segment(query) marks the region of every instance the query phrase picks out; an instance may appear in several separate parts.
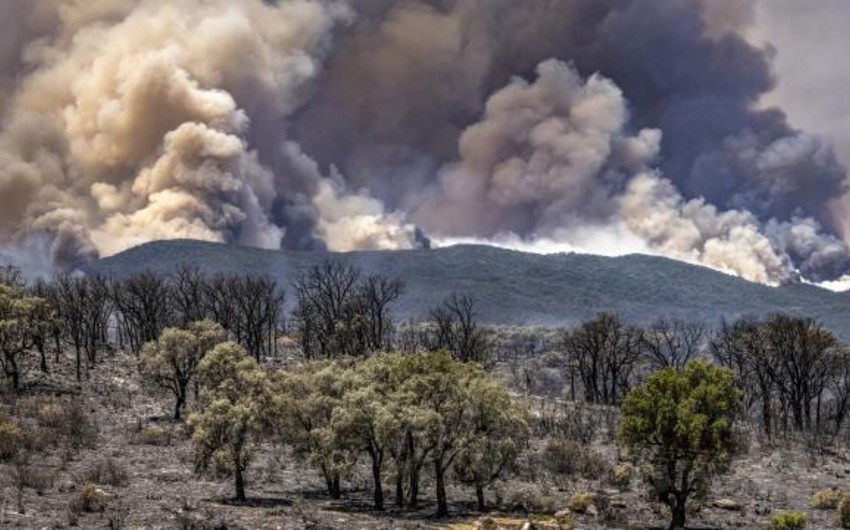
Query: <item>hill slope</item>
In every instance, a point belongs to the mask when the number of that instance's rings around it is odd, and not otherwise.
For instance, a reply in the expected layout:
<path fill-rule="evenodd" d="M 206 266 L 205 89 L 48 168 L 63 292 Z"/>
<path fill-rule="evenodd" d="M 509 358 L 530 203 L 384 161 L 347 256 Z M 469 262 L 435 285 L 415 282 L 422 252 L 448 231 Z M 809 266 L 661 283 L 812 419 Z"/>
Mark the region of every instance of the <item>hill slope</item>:
<path fill-rule="evenodd" d="M 393 309 L 404 318 L 420 316 L 452 292 L 470 293 L 477 299 L 481 318 L 489 323 L 502 324 L 560 326 L 572 325 L 601 311 L 614 311 L 633 321 L 647 323 L 661 316 L 674 316 L 716 323 L 720 318 L 782 311 L 817 318 L 846 340 L 850 340 L 850 294 L 832 292 L 808 285 L 790 285 L 776 288 L 752 283 L 708 269 L 664 258 L 635 255 L 614 258 L 575 254 L 537 255 L 484 246 L 458 246 L 433 250 L 375 251 L 336 254 L 368 272 L 379 272 L 404 279 L 407 290 Z M 145 270 L 167 274 L 179 263 L 195 263 L 208 273 L 224 272 L 257 273 L 270 275 L 286 286 L 300 271 L 327 258 L 328 253 L 272 251 L 193 241 L 161 241 L 140 246 L 86 266 L 87 271 L 120 277 Z"/>

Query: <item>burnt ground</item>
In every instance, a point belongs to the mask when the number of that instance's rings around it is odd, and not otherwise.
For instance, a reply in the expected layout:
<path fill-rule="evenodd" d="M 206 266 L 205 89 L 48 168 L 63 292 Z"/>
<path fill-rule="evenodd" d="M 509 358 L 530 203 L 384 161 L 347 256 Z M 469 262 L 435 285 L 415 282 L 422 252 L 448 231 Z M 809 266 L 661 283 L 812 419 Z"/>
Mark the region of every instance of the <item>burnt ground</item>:
<path fill-rule="evenodd" d="M 425 498 L 420 510 L 412 513 L 391 508 L 380 514 L 372 511 L 368 473 L 356 471 L 347 483 L 343 500 L 329 500 L 317 472 L 286 449 L 269 445 L 260 452 L 248 473 L 249 502 L 240 504 L 228 501 L 232 486 L 228 480 L 194 475 L 192 449 L 182 425 L 168 419 L 169 400 L 139 385 L 133 356 L 119 353 L 91 370 L 80 391 L 72 382 L 69 363 L 63 364 L 63 373 L 42 376 L 33 370 L 27 377 L 28 387 L 17 399 L 8 393 L 3 396 L 3 408 L 24 427 L 51 405 L 74 396 L 97 429 L 88 446 L 69 453 L 58 439 L 43 439 L 27 463 L 0 463 L 0 528 L 162 528 L 331 529 L 476 528 L 487 515 L 504 528 L 519 527 L 531 517 L 547 528 L 559 528 L 552 519 L 539 514 L 563 512 L 576 493 L 592 492 L 598 497 L 588 514 L 571 513 L 560 519 L 563 528 L 663 528 L 667 512 L 651 500 L 637 477 L 621 488 L 611 486 L 609 470 L 617 461 L 617 452 L 609 432 L 598 435 L 587 451 L 594 455 L 598 470 L 559 478 L 533 469 L 534 456 L 526 458 L 526 470 L 488 491 L 489 500 L 502 508 L 492 514 L 477 514 L 470 489 L 455 485 L 449 489 L 453 518 L 439 521 L 430 517 L 434 510 L 427 478 L 422 487 Z M 717 479 L 708 498 L 693 505 L 689 528 L 762 528 L 771 515 L 784 511 L 801 511 L 807 514 L 810 528 L 837 528 L 836 510 L 818 510 L 809 506 L 813 493 L 826 488 L 846 489 L 850 483 L 850 463 L 838 450 L 818 451 L 790 442 L 768 449 L 753 435 L 744 435 L 745 451 L 735 462 L 729 474 Z M 89 482 L 96 482 L 97 504 L 92 512 L 71 509 L 81 490 Z M 388 504 L 392 504 L 392 485 L 387 481 Z M 728 501 L 726 507 L 713 507 L 721 499 Z"/>

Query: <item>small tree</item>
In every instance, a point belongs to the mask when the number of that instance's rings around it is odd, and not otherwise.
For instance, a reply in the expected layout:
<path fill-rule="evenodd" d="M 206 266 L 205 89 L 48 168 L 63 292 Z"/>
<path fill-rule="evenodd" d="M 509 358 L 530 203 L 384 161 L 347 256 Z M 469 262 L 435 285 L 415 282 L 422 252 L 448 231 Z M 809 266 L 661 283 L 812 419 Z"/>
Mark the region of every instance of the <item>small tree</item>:
<path fill-rule="evenodd" d="M 454 293 L 443 301 L 440 306 L 431 310 L 429 317 L 432 333 L 430 349 L 434 351 L 445 350 L 451 353 L 455 359 L 464 362 L 472 362 L 485 363 L 489 359 L 491 346 L 483 329 L 478 322 L 478 315 L 474 299 L 468 295 L 461 295 Z"/>
<path fill-rule="evenodd" d="M 469 430 L 469 436 L 455 463 L 455 474 L 461 482 L 471 485 L 475 488 L 478 509 L 481 513 L 486 510 L 484 490 L 511 469 L 530 435 L 527 408 L 513 401 L 504 385 L 487 376 L 471 380 L 467 389 L 473 414 Z"/>
<path fill-rule="evenodd" d="M 398 444 L 404 432 L 398 413 L 396 400 L 392 394 L 394 390 L 388 368 L 392 363 L 391 355 L 378 355 L 356 366 L 346 374 L 350 381 L 346 386 L 348 390 L 332 414 L 331 423 L 336 438 L 340 444 L 353 450 L 365 452 L 369 459 L 372 471 L 374 508 L 379 511 L 384 509 L 384 493 L 382 483 L 384 463 L 387 459 L 392 444 Z"/>
<path fill-rule="evenodd" d="M 195 375 L 198 364 L 206 353 L 218 344 L 227 340 L 227 334 L 221 326 L 209 320 L 205 320 L 190 324 L 187 330 L 168 328 L 164 330 L 158 341 L 146 344 L 141 355 L 139 368 L 142 376 L 156 386 L 172 393 L 175 399 L 174 420 L 180 420 L 187 398 L 190 384 Z"/>
<path fill-rule="evenodd" d="M 330 497 L 337 499 L 341 497 L 341 478 L 353 464 L 348 444 L 341 444 L 332 422 L 334 411 L 341 405 L 353 379 L 347 375 L 347 369 L 340 362 L 314 361 L 280 373 L 274 379 L 274 426 L 281 441 L 290 444 L 299 455 L 305 456 L 321 471 Z"/>
<path fill-rule="evenodd" d="M 647 464 L 647 481 L 660 500 L 668 505 L 672 511 L 671 530 L 684 527 L 686 516 L 685 506 L 690 494 L 705 492 L 712 476 L 726 471 L 733 455 L 732 423 L 740 405 L 740 397 L 732 371 L 701 361 L 692 361 L 680 372 L 670 368 L 655 373 L 643 384 L 630 392 L 623 402 L 620 438 L 626 447 L 636 452 Z"/>
<path fill-rule="evenodd" d="M 188 421 L 197 458 L 197 470 L 206 470 L 212 462 L 217 471 L 234 476 L 236 501 L 245 501 L 244 474 L 250 462 L 253 452 L 267 426 L 272 397 L 267 372 L 240 346 L 229 341 L 218 345 L 203 358 L 198 367 L 198 375 L 203 392 L 200 411 L 190 415 Z"/>
<path fill-rule="evenodd" d="M 13 269 L 6 268 L 0 281 L 0 364 L 6 377 L 10 380 L 15 391 L 19 390 L 23 368 L 22 364 L 24 356 L 32 351 L 36 343 L 36 338 L 46 333 L 46 319 L 49 315 L 46 300 L 28 294 L 18 276 L 14 275 Z"/>
<path fill-rule="evenodd" d="M 586 401 L 599 404 L 617 405 L 631 386 L 633 379 L 633 373 L 639 361 L 642 347 L 640 330 L 623 322 L 617 315 L 602 313 L 595 318 L 568 332 L 564 338 L 563 345 L 571 371 L 571 385 L 573 394 L 575 385 L 573 374 L 579 376 Z"/>

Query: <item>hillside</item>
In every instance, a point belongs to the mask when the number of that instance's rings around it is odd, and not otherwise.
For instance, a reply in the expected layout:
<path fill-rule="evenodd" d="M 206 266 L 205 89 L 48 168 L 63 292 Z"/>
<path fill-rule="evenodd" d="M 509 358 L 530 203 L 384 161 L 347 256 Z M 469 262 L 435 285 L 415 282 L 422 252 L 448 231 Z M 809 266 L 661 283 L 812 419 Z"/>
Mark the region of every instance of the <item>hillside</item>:
<path fill-rule="evenodd" d="M 364 270 L 402 278 L 407 283 L 404 295 L 395 306 L 396 312 L 405 318 L 417 318 L 453 291 L 473 294 L 478 302 L 481 318 L 490 324 L 559 326 L 571 325 L 600 311 L 614 311 L 638 323 L 647 323 L 661 316 L 673 316 L 717 322 L 720 318 L 780 311 L 817 318 L 846 340 L 850 340 L 850 294 L 833 292 L 807 285 L 789 285 L 776 288 L 753 283 L 708 269 L 664 258 L 636 255 L 612 258 L 577 254 L 537 255 L 484 246 L 458 246 L 431 250 L 353 252 L 334 255 L 352 262 Z M 328 253 L 272 251 L 184 240 L 149 243 L 88 265 L 85 271 L 119 277 L 146 270 L 167 274 L 179 263 L 195 263 L 208 273 L 231 272 L 268 274 L 285 286 L 304 269 L 327 258 Z"/>

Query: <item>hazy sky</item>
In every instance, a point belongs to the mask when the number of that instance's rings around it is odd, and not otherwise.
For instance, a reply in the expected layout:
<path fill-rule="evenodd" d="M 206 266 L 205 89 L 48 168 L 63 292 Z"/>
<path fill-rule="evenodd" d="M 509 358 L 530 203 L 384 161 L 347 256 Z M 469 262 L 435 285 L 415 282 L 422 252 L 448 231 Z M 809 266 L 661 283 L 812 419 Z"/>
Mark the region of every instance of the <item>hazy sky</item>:
<path fill-rule="evenodd" d="M 850 0 L 761 0 L 757 14 L 757 26 L 753 35 L 756 40 L 768 40 L 777 48 L 774 66 L 780 80 L 777 88 L 765 101 L 785 108 L 795 126 L 826 136 L 833 142 L 845 166 L 850 166 Z"/>

